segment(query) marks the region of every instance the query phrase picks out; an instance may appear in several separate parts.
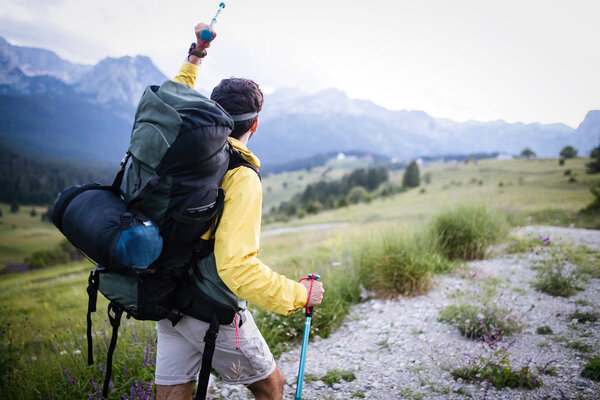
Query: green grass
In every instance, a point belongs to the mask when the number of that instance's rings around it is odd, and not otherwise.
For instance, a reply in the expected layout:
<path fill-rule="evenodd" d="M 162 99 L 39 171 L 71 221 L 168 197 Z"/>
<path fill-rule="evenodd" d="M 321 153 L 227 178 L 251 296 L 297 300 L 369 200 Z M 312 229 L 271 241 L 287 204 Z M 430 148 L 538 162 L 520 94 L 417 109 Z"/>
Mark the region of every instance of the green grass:
<path fill-rule="evenodd" d="M 433 229 L 435 233 L 440 251 L 443 255 L 452 260 L 471 260 L 484 258 L 489 245 L 504 237 L 508 232 L 508 225 L 505 219 L 500 213 L 493 211 L 482 205 L 461 205 L 453 209 L 443 212 L 435 217 L 433 223 Z"/>
<path fill-rule="evenodd" d="M 591 345 L 580 341 L 572 341 L 567 343 L 567 347 L 575 350 L 582 353 L 589 353 L 594 350 L 594 346 Z"/>
<path fill-rule="evenodd" d="M 551 242 L 544 243 L 543 238 L 541 239 L 537 237 L 530 237 L 526 238 L 512 238 L 510 242 L 506 251 L 510 254 L 522 253 L 527 252 L 537 252 L 543 249 L 553 246 L 553 243 Z"/>
<path fill-rule="evenodd" d="M 353 372 L 344 370 L 332 369 L 327 372 L 324 376 L 320 378 L 323 382 L 332 387 L 335 383 L 339 383 L 343 380 L 347 382 L 350 382 L 356 379 L 356 378 Z"/>
<path fill-rule="evenodd" d="M 548 326 L 541 326 L 536 329 L 536 333 L 541 335 L 545 335 L 552 334 L 554 333 L 550 327 Z"/>
<path fill-rule="evenodd" d="M 99 295 L 98 310 L 93 317 L 95 365 L 88 367 L 86 362 L 87 348 L 85 337 L 85 311 L 87 303 L 87 295 L 85 291 L 90 264 L 86 262 L 2 277 L 0 283 L 0 398 L 18 399 L 53 398 L 87 398 L 89 392 L 94 392 L 92 379 L 101 384 L 102 374 L 98 363 L 105 364 L 108 339 L 111 331 L 105 313 L 107 301 Z M 136 380 L 148 382 L 153 379 L 154 369 L 152 363 L 144 363 L 145 351 L 155 355 L 155 335 L 153 323 L 123 319 L 115 357 L 113 381 L 116 393 L 129 393 L 131 386 L 136 384 Z M 69 371 L 74 381 L 68 379 L 65 368 Z"/>
<path fill-rule="evenodd" d="M 577 311 L 572 313 L 568 315 L 569 320 L 577 320 L 577 322 L 583 324 L 587 322 L 597 322 L 600 316 L 599 312 L 591 311 L 581 311 L 577 310 Z"/>
<path fill-rule="evenodd" d="M 19 212 L 15 214 L 11 213 L 9 204 L 0 204 L 0 208 L 2 211 L 2 217 L 0 217 L 0 268 L 7 264 L 20 263 L 27 256 L 38 250 L 51 249 L 60 243 L 64 238 L 52 223 L 41 221 L 40 215 L 46 211 L 46 207 L 35 207 L 37 216 L 33 217 L 30 214 L 32 206 L 21 206 Z"/>
<path fill-rule="evenodd" d="M 449 323 L 455 326 L 463 336 L 472 339 L 484 339 L 487 332 L 493 338 L 497 338 L 510 335 L 515 332 L 520 330 L 520 326 L 514 319 L 510 317 L 507 311 L 497 307 L 485 306 L 479 306 L 467 304 L 461 304 L 459 305 L 451 305 L 440 311 L 439 321 Z"/>
<path fill-rule="evenodd" d="M 580 275 L 576 269 L 569 267 L 568 261 L 558 248 L 550 252 L 549 256 L 534 267 L 538 270 L 536 280 L 533 285 L 537 290 L 553 296 L 568 297 L 573 295 L 580 289 L 579 285 Z"/>
<path fill-rule="evenodd" d="M 430 288 L 432 274 L 447 272 L 453 269 L 454 264 L 438 253 L 435 247 L 435 240 L 427 233 L 422 232 L 412 233 L 392 229 L 388 229 L 356 242 L 354 257 L 354 263 L 360 279 L 368 289 L 373 290 L 382 297 L 389 298 L 400 295 L 414 295 L 423 293 Z"/>
<path fill-rule="evenodd" d="M 600 355 L 595 356 L 587 359 L 588 361 L 581 372 L 581 376 L 595 381 L 600 381 Z"/>

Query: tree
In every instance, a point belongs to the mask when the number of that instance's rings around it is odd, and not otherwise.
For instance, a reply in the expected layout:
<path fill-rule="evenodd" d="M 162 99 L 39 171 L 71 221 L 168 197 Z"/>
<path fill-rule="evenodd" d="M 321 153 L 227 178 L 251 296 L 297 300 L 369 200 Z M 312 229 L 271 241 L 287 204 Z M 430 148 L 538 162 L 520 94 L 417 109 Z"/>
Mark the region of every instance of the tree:
<path fill-rule="evenodd" d="M 10 212 L 13 213 L 17 213 L 19 210 L 19 205 L 16 199 L 13 199 L 12 203 L 11 201 Z"/>
<path fill-rule="evenodd" d="M 565 159 L 575 158 L 577 155 L 577 150 L 576 150 L 571 146 L 565 146 L 560 152 L 560 156 Z"/>
<path fill-rule="evenodd" d="M 419 168 L 416 162 L 412 161 L 406 169 L 405 173 L 403 177 L 403 187 L 411 188 L 420 186 Z"/>
<path fill-rule="evenodd" d="M 527 159 L 528 160 L 536 157 L 536 153 L 531 150 L 532 149 L 526 148 L 521 152 L 520 156 Z"/>
<path fill-rule="evenodd" d="M 593 149 L 592 150 L 590 154 L 591 161 L 590 162 L 586 164 L 588 174 L 600 173 L 600 146 L 598 146 Z"/>
<path fill-rule="evenodd" d="M 31 213 L 30 211 L 30 215 L 31 217 L 35 217 L 37 216 L 37 212 L 36 212 L 35 208 L 32 208 Z"/>

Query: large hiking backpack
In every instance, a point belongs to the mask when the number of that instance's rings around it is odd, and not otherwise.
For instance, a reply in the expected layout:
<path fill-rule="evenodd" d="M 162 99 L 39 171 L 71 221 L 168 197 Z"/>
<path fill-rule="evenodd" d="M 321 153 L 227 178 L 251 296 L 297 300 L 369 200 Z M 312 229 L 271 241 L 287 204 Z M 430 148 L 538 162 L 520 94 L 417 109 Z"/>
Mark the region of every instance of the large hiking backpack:
<path fill-rule="evenodd" d="M 243 165 L 255 170 L 226 139 L 233 128 L 231 117 L 217 104 L 185 85 L 171 81 L 167 81 L 160 86 L 151 86 L 146 89 L 137 108 L 130 146 L 113 184 L 96 191 L 69 188 L 60 194 L 53 211 L 53 220 L 70 241 L 100 265 L 90 273 L 88 288 L 88 364 L 93 364 L 91 329 L 91 313 L 96 311 L 97 290 L 110 300 L 108 315 L 113 331 L 107 357 L 107 365 L 102 396 L 107 397 L 112 368 L 112 357 L 116 344 L 120 322 L 123 313 L 140 320 L 159 320 L 167 317 L 175 326 L 183 313 L 211 324 L 204 338 L 205 344 L 196 398 L 205 398 L 216 339 L 220 324 L 228 324 L 232 322 L 237 311 L 234 307 L 216 302 L 202 293 L 188 276 L 197 269 L 197 261 L 212 252 L 212 242 L 201 240 L 201 236 L 210 229 L 216 229 L 223 209 L 225 193 L 221 187 L 222 180 L 227 170 Z M 92 244 L 100 231 L 107 235 L 127 236 L 129 226 L 124 224 L 107 223 L 105 219 L 94 217 L 98 212 L 87 209 L 88 204 L 103 205 L 97 198 L 99 192 L 106 197 L 106 190 L 119 200 L 103 203 L 113 211 L 102 214 L 113 215 L 113 220 L 124 214 L 142 221 L 142 226 L 158 226 L 163 247 L 147 265 L 123 265 L 113 248 L 105 246 L 104 252 Z M 82 232 L 81 225 L 97 228 L 77 237 L 67 234 L 73 231 Z M 82 193 L 92 193 L 90 201 L 81 201 Z M 135 259 L 151 260 L 150 254 Z M 67 218 L 73 214 L 80 218 Z M 123 241 L 115 238 L 117 245 Z M 120 200 L 122 207 L 116 206 Z"/>

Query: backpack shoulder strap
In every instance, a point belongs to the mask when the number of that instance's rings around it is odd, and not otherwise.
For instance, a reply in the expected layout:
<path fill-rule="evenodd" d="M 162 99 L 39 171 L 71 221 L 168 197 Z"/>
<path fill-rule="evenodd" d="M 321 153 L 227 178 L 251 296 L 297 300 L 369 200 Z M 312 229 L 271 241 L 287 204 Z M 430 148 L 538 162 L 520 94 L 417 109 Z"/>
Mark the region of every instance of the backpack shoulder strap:
<path fill-rule="evenodd" d="M 261 174 L 257 168 L 253 165 L 244 159 L 240 151 L 234 148 L 228 140 L 230 152 L 230 158 L 229 163 L 228 170 L 231 170 L 243 166 L 253 170 L 258 176 L 262 180 Z"/>

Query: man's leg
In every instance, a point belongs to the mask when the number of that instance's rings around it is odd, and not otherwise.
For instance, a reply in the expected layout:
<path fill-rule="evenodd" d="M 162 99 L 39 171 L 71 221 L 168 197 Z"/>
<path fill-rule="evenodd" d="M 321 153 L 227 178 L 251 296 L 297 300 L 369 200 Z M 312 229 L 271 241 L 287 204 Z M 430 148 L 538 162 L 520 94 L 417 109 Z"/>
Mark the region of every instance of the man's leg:
<path fill-rule="evenodd" d="M 257 400 L 281 400 L 283 397 L 285 378 L 278 365 L 275 369 L 266 379 L 247 385 L 248 389 L 252 392 Z"/>
<path fill-rule="evenodd" d="M 191 382 L 169 386 L 163 385 L 156 385 L 156 390 L 157 400 L 189 400 L 192 396 L 194 389 L 196 381 L 191 381 Z"/>

